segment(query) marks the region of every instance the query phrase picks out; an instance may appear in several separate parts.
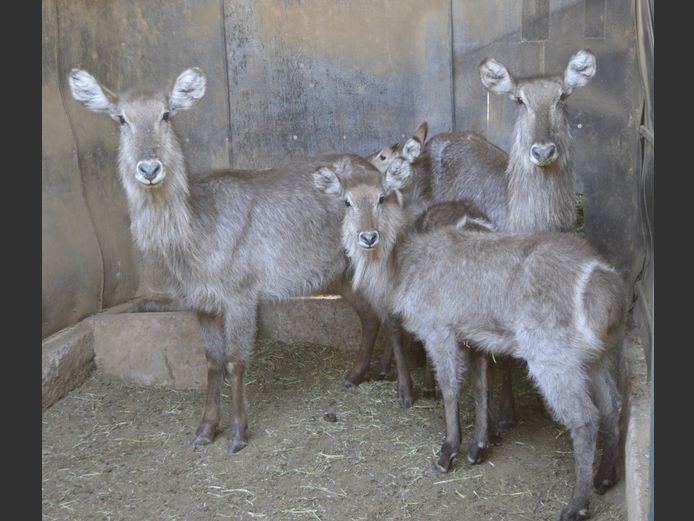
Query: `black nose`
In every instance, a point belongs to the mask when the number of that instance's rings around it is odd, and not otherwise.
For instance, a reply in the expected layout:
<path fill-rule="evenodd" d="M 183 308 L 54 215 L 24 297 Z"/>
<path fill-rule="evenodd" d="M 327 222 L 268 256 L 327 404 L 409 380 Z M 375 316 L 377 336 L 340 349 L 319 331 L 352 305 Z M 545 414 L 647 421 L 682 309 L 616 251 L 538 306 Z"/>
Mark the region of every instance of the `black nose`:
<path fill-rule="evenodd" d="M 359 241 L 368 247 L 373 246 L 377 242 L 379 237 L 378 232 L 374 231 L 367 232 L 363 232 L 359 233 Z"/>
<path fill-rule="evenodd" d="M 137 166 L 137 171 L 141 176 L 149 181 L 155 179 L 160 172 L 162 167 L 161 161 L 157 160 L 145 160 L 139 162 Z"/>
<path fill-rule="evenodd" d="M 531 153 L 532 155 L 538 163 L 542 164 L 554 159 L 557 149 L 554 143 L 535 143 L 531 148 Z"/>

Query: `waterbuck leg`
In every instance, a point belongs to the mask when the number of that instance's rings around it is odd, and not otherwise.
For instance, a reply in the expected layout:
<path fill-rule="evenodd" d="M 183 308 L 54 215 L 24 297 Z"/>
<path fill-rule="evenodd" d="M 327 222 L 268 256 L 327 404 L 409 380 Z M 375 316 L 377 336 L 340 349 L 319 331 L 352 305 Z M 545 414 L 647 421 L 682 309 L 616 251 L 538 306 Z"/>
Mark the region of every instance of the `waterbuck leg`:
<path fill-rule="evenodd" d="M 484 461 L 486 457 L 486 450 L 489 445 L 489 402 L 491 386 L 490 379 L 491 366 L 486 353 L 478 351 L 473 351 L 470 353 L 471 359 L 471 364 L 473 371 L 473 396 L 475 404 L 475 414 L 474 437 L 473 443 L 470 446 L 467 455 L 467 462 L 471 464 L 478 464 Z"/>
<path fill-rule="evenodd" d="M 601 417 L 601 429 L 603 436 L 603 451 L 599 466 L 593 482 L 593 486 L 598 494 L 603 494 L 617 482 L 617 458 L 619 453 L 621 400 L 620 396 L 613 378 L 606 366 L 597 368 L 592 380 L 592 388 Z"/>
<path fill-rule="evenodd" d="M 235 453 L 241 450 L 247 445 L 248 433 L 247 401 L 245 391 L 245 373 L 250 360 L 255 340 L 256 328 L 257 302 L 253 301 L 252 303 L 244 302 L 243 304 L 235 302 L 229 305 L 225 317 L 225 330 L 227 343 L 225 367 L 231 388 L 232 401 L 231 420 L 229 431 L 229 453 Z"/>
<path fill-rule="evenodd" d="M 374 346 L 380 324 L 378 317 L 365 299 L 354 292 L 349 284 L 344 284 L 338 289 L 344 298 L 352 305 L 361 322 L 362 328 L 362 333 L 361 342 L 357 356 L 352 368 L 348 374 L 342 386 L 346 388 L 358 385 L 364 380 L 366 374 L 369 369 Z"/>
<path fill-rule="evenodd" d="M 571 378 L 566 378 L 565 368 L 567 364 L 548 359 L 528 361 L 529 372 L 536 382 L 549 408 L 556 420 L 569 429 L 573 443 L 576 479 L 572 496 L 567 507 L 563 509 L 559 521 L 575 521 L 588 518 L 592 476 L 599 422 L 598 409 L 591 399 L 588 388 L 589 377 L 585 374 L 573 374 Z M 551 353 L 552 350 L 537 350 Z"/>
<path fill-rule="evenodd" d="M 396 364 L 398 376 L 398 397 L 401 408 L 409 408 L 414 401 L 411 377 L 408 366 L 402 343 L 403 332 L 399 318 L 391 316 L 387 320 L 386 324 L 389 332 L 389 337 Z"/>
<path fill-rule="evenodd" d="M 393 355 L 393 347 L 392 342 L 387 342 L 384 347 L 378 372 L 376 376 L 377 380 L 381 380 L 385 379 L 390 371 Z M 404 346 L 404 340 L 403 343 Z"/>
<path fill-rule="evenodd" d="M 212 442 L 215 437 L 220 418 L 221 398 L 221 387 L 223 379 L 224 365 L 224 331 L 222 318 L 202 313 L 198 313 L 205 346 L 208 370 L 207 375 L 207 389 L 206 402 L 201 423 L 196 431 L 196 435 L 192 442 L 194 446 L 204 445 Z"/>
<path fill-rule="evenodd" d="M 428 399 L 436 399 L 436 381 L 435 379 L 433 365 L 429 356 L 427 355 L 424 369 L 423 380 L 423 385 L 422 394 L 423 398 Z"/>
<path fill-rule="evenodd" d="M 436 464 L 428 470 L 427 474 L 448 472 L 454 458 L 458 455 L 461 442 L 461 436 L 458 403 L 460 381 L 467 363 L 468 354 L 466 350 L 461 350 L 458 346 L 453 332 L 447 331 L 426 339 L 425 347 L 435 366 L 437 382 L 442 392 L 446 422 L 446 436 L 439 453 L 439 458 Z"/>
<path fill-rule="evenodd" d="M 503 429 L 508 429 L 515 425 L 517 420 L 514 401 L 512 385 L 512 373 L 514 364 L 514 360 L 510 357 L 504 357 L 501 362 L 502 382 L 499 409 L 499 427 Z"/>
<path fill-rule="evenodd" d="M 488 432 L 488 440 L 491 445 L 500 445 L 502 440 L 499 423 L 497 417 L 498 411 L 494 399 L 494 383 L 495 367 L 496 363 L 494 358 L 490 354 L 486 356 L 487 358 L 487 410 Z"/>

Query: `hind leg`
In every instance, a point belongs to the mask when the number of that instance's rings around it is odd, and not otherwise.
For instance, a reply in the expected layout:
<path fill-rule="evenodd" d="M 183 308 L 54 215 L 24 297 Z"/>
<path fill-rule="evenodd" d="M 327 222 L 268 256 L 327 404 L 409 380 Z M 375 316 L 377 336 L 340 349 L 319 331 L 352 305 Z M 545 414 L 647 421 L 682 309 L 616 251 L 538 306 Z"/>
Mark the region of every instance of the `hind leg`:
<path fill-rule="evenodd" d="M 197 446 L 211 443 L 215 437 L 220 418 L 221 398 L 221 387 L 224 375 L 225 343 L 222 317 L 217 317 L 203 313 L 198 313 L 205 346 L 208 370 L 207 377 L 207 387 L 206 402 L 201 423 L 196 431 L 196 435 L 191 444 Z"/>
<path fill-rule="evenodd" d="M 510 428 L 516 424 L 517 418 L 514 401 L 512 383 L 512 374 L 514 363 L 513 358 L 507 356 L 502 358 L 501 362 L 502 382 L 499 406 L 499 427 L 505 430 Z"/>
<path fill-rule="evenodd" d="M 229 453 L 235 453 L 241 450 L 247 445 L 248 435 L 248 408 L 245 387 L 245 373 L 250 361 L 255 341 L 256 331 L 257 301 L 243 301 L 230 302 L 225 312 L 225 335 L 226 339 L 225 364 L 226 372 L 231 388 L 232 401 L 231 420 L 229 431 Z"/>
<path fill-rule="evenodd" d="M 374 346 L 380 325 L 378 317 L 365 299 L 354 292 L 349 284 L 344 284 L 338 289 L 343 297 L 350 303 L 357 314 L 360 320 L 362 328 L 362 336 L 360 345 L 356 359 L 343 384 L 343 388 L 347 388 L 358 385 L 364 381 L 367 372 L 370 366 Z"/>
<path fill-rule="evenodd" d="M 473 351 L 470 353 L 471 361 L 471 366 L 473 370 L 473 396 L 475 404 L 474 442 L 470 445 L 467 455 L 467 462 L 471 464 L 478 464 L 484 461 L 486 456 L 486 449 L 488 448 L 490 440 L 490 429 L 491 422 L 489 416 L 490 411 L 491 377 L 491 367 L 486 353 L 478 351 Z"/>
<path fill-rule="evenodd" d="M 591 381 L 593 393 L 601 416 L 601 430 L 603 434 L 603 451 L 600 463 L 593 482 L 594 488 L 598 494 L 603 494 L 617 482 L 617 461 L 619 450 L 620 432 L 619 419 L 621 411 L 621 400 L 615 382 L 606 365 L 601 365 L 594 373 Z"/>
<path fill-rule="evenodd" d="M 589 506 L 592 472 L 598 431 L 599 417 L 598 410 L 591 399 L 588 386 L 588 377 L 581 368 L 582 363 L 571 363 L 565 360 L 560 363 L 555 360 L 547 359 L 540 361 L 528 361 L 529 372 L 537 384 L 549 408 L 557 420 L 569 429 L 573 443 L 575 464 L 575 483 L 573 493 L 568 505 L 561 513 L 560 521 L 575 521 L 589 517 Z"/>

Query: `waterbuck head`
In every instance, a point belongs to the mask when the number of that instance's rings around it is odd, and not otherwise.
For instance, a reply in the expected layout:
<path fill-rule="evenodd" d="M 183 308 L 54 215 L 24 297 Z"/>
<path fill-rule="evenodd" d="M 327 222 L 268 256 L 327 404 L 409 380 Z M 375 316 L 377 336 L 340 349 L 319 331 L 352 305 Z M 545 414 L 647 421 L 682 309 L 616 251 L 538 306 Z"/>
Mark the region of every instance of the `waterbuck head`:
<path fill-rule="evenodd" d="M 378 169 L 381 173 L 385 173 L 388 168 L 395 158 L 401 158 L 410 163 L 414 162 L 420 155 L 423 149 L 426 140 L 428 129 L 428 125 L 425 120 L 419 126 L 413 135 L 401 145 L 397 143 L 383 148 L 377 152 L 367 157 L 367 160 Z"/>
<path fill-rule="evenodd" d="M 156 94 L 146 94 L 127 92 L 117 95 L 98 83 L 94 77 L 84 70 L 74 69 L 69 73 L 68 80 L 73 97 L 89 110 L 107 114 L 120 125 L 119 170 L 126 191 L 130 196 L 145 191 L 158 192 L 163 185 L 171 188 L 186 187 L 185 170 L 182 150 L 172 127 L 171 120 L 176 113 L 191 107 L 204 96 L 207 78 L 199 68 L 190 68 L 180 74 L 169 91 Z"/>
<path fill-rule="evenodd" d="M 586 85 L 596 73 L 596 59 L 590 50 L 580 50 L 571 57 L 563 75 L 516 79 L 504 65 L 490 58 L 483 59 L 479 67 L 481 81 L 488 90 L 495 94 L 508 94 L 519 106 L 514 132 L 513 147 L 519 147 L 518 152 L 523 155 L 534 165 L 544 167 L 553 163 L 565 151 L 561 148 L 567 146 L 569 134 L 565 106 L 566 100 L 574 88 Z"/>
<path fill-rule="evenodd" d="M 342 229 L 342 241 L 348 255 L 352 258 L 368 255 L 378 257 L 381 252 L 389 252 L 404 221 L 401 189 L 405 187 L 410 178 L 411 171 L 409 163 L 400 158 L 395 158 L 384 175 L 366 161 L 357 171 L 349 159 L 344 159 L 329 167 L 323 167 L 313 173 L 315 186 L 320 190 L 343 200 L 346 207 Z"/>

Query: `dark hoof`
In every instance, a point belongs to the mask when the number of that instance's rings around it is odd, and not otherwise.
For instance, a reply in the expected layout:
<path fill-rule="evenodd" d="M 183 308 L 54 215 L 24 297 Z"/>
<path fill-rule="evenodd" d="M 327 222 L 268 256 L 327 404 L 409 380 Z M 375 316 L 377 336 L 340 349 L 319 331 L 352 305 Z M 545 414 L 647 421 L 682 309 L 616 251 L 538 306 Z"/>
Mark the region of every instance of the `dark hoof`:
<path fill-rule="evenodd" d="M 423 399 L 431 400 L 435 400 L 436 398 L 436 390 L 434 389 L 425 389 L 422 391 L 422 395 Z"/>
<path fill-rule="evenodd" d="M 559 521 L 577 521 L 587 519 L 590 517 L 590 513 L 587 507 L 579 509 L 573 509 L 567 506 L 562 512 Z"/>
<path fill-rule="evenodd" d="M 489 434 L 489 441 L 490 445 L 499 446 L 502 442 L 502 438 L 501 434 L 497 432 L 498 433 Z"/>
<path fill-rule="evenodd" d="M 209 444 L 213 442 L 215 438 L 217 429 L 216 425 L 212 425 L 207 423 L 203 423 L 197 429 L 195 438 L 191 441 L 191 445 L 195 447 Z"/>
<path fill-rule="evenodd" d="M 459 446 L 454 448 L 448 442 L 444 442 L 441 448 L 438 453 L 439 458 L 437 462 L 430 470 L 439 473 L 443 473 L 448 472 L 451 466 L 454 459 L 458 454 L 458 450 Z"/>
<path fill-rule="evenodd" d="M 347 389 L 352 387 L 357 386 L 361 383 L 367 380 L 364 373 L 351 373 L 347 375 L 347 377 L 342 385 L 343 389 Z"/>
<path fill-rule="evenodd" d="M 412 405 L 414 401 L 411 397 L 404 397 L 400 396 L 399 399 L 399 404 L 401 408 L 406 409 L 410 408 Z"/>
<path fill-rule="evenodd" d="M 247 441 L 243 440 L 231 440 L 229 444 L 229 453 L 233 454 L 238 452 L 245 448 L 247 445 Z"/>
<path fill-rule="evenodd" d="M 437 463 L 425 471 L 425 476 L 429 476 L 428 477 L 439 474 L 445 473 L 449 470 L 443 468 Z"/>
<path fill-rule="evenodd" d="M 602 495 L 615 485 L 617 481 L 616 474 L 616 469 L 609 477 L 596 476 L 593 482 L 594 488 L 597 494 Z"/>
<path fill-rule="evenodd" d="M 482 447 L 475 443 L 471 445 L 469 449 L 466 457 L 466 461 L 470 464 L 479 464 L 485 461 L 486 457 L 486 448 Z"/>

